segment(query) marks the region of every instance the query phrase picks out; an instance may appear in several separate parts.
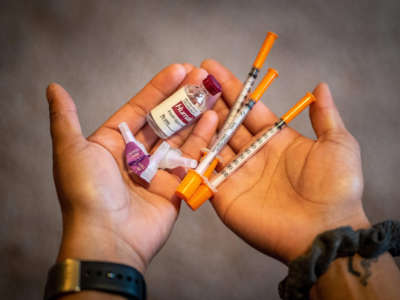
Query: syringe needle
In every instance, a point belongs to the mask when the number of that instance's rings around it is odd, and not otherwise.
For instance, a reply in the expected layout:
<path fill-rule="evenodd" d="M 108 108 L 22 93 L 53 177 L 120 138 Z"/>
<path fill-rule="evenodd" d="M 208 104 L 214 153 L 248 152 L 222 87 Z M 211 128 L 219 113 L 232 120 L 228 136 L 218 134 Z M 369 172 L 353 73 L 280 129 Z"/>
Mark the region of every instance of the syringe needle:
<path fill-rule="evenodd" d="M 273 127 L 269 129 L 238 155 L 215 177 L 211 181 L 202 183 L 193 195 L 188 202 L 193 210 L 197 209 L 200 206 L 207 200 L 214 195 L 217 187 L 243 165 L 247 161 L 253 156 L 275 135 L 308 106 L 315 101 L 314 95 L 310 93 L 306 93 L 306 95 L 299 101 L 286 113 L 277 121 Z"/>

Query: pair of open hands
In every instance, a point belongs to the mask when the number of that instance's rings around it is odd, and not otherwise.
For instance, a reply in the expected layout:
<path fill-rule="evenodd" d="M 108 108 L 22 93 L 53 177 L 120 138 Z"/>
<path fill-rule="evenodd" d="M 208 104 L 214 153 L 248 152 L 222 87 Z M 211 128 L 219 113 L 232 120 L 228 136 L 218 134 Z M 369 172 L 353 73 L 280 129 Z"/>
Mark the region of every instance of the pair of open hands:
<path fill-rule="evenodd" d="M 117 126 L 121 121 L 126 121 L 138 140 L 143 143 L 150 152 L 161 142 L 145 121 L 145 115 L 182 85 L 199 83 L 208 73 L 213 74 L 222 85 L 222 96 L 216 103 L 213 110 L 206 112 L 197 123 L 181 131 L 167 140 L 171 145 L 180 149 L 186 156 L 199 159 L 200 149 L 208 146 L 242 87 L 241 83 L 230 71 L 214 60 L 205 60 L 199 69 L 189 64 L 176 64 L 168 66 L 154 77 L 141 91 L 122 107 L 94 133 L 86 139 L 82 134 L 75 106 L 69 94 L 59 85 L 51 84 L 47 90 L 50 112 L 55 181 L 63 217 L 63 238 L 58 259 L 72 258 L 104 260 L 128 264 L 143 272 L 153 257 L 166 241 L 178 216 L 180 200 L 173 194 L 181 179 L 175 174 L 160 169 L 148 188 L 140 186 L 131 180 L 124 165 L 123 156 L 125 145 Z M 316 235 L 323 231 L 343 225 L 350 225 L 356 228 L 369 225 L 361 204 L 363 185 L 359 146 L 357 142 L 345 128 L 326 84 L 319 84 L 314 91 L 317 101 L 311 105 L 309 115 L 318 140 L 307 138 L 287 127 L 223 184 L 211 202 L 221 220 L 233 231 L 255 248 L 286 263 L 300 255 L 307 249 Z M 221 154 L 226 164 L 262 130 L 274 124 L 277 118 L 263 103 L 258 102 Z"/>

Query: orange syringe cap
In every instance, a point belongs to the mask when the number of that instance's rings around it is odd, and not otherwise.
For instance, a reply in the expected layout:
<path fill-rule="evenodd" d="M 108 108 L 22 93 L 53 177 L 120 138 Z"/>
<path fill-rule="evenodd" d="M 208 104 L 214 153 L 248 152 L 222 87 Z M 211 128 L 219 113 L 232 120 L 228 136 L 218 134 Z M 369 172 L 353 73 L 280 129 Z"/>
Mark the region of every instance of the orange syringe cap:
<path fill-rule="evenodd" d="M 281 118 L 286 124 L 293 120 L 296 116 L 300 113 L 313 102 L 317 100 L 316 99 L 315 97 L 312 93 L 308 92 L 307 92 L 305 96 L 296 103 L 289 111 L 284 114 Z"/>
<path fill-rule="evenodd" d="M 277 34 L 272 32 L 268 32 L 266 37 L 263 43 L 261 48 L 258 53 L 256 58 L 253 64 L 253 67 L 258 69 L 259 70 L 261 69 L 273 45 L 278 36 Z"/>
<path fill-rule="evenodd" d="M 187 203 L 190 207 L 192 210 L 196 210 L 205 202 L 212 197 L 214 193 L 212 189 L 206 184 L 201 184 L 199 187 L 192 196 L 187 202 Z"/>
<path fill-rule="evenodd" d="M 272 68 L 269 68 L 268 71 L 262 80 L 258 85 L 249 98 L 256 102 L 261 98 L 264 93 L 275 79 L 278 77 L 278 71 Z"/>
<path fill-rule="evenodd" d="M 197 172 L 193 170 L 189 170 L 188 172 L 178 187 L 175 193 L 178 197 L 186 201 L 188 201 L 190 198 L 195 192 L 202 182 L 202 178 L 201 177 Z"/>
<path fill-rule="evenodd" d="M 216 157 L 210 164 L 202 176 L 199 174 L 194 170 L 189 170 L 188 172 L 178 187 L 175 193 L 175 195 L 184 200 L 185 200 L 187 203 L 196 191 L 203 181 L 203 177 L 208 178 L 211 176 L 219 161 Z M 188 202 L 189 206 L 191 205 Z"/>

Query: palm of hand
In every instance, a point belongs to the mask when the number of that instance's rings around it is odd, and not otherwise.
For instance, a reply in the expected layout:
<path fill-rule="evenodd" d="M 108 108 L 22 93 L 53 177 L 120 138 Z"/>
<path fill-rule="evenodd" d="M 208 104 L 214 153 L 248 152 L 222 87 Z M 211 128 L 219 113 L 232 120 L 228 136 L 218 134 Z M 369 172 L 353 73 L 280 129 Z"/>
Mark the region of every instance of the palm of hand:
<path fill-rule="evenodd" d="M 349 224 L 352 217 L 362 211 L 361 202 L 362 184 L 361 162 L 357 143 L 349 134 L 342 134 L 336 137 L 328 133 L 316 142 L 300 135 L 290 128 L 286 128 L 277 136 L 222 186 L 216 197 L 214 205 L 225 223 L 249 243 L 258 249 L 283 261 L 288 262 L 303 253 L 311 243 L 316 234 L 333 227 Z"/>
<path fill-rule="evenodd" d="M 108 254 L 108 258 L 131 264 L 144 271 L 147 265 L 166 240 L 176 219 L 181 201 L 174 196 L 174 192 L 180 180 L 176 173 L 159 170 L 150 184 L 145 186 L 133 182 L 128 173 L 123 160 L 125 144 L 117 128 L 119 123 L 126 121 L 138 140 L 144 143 L 150 153 L 160 142 L 149 126 L 145 124 L 145 114 L 181 85 L 188 82 L 198 83 L 204 76 L 204 70 L 196 69 L 187 74 L 192 66 L 171 65 L 155 76 L 151 82 L 117 112 L 86 140 L 82 135 L 72 99 L 60 86 L 53 85 L 47 90 L 50 103 L 55 168 L 54 172 L 57 189 L 63 210 L 64 226 L 64 238 L 66 246 L 61 248 L 61 257 L 72 254 L 71 247 L 80 248 L 82 243 L 89 244 L 88 239 L 93 237 L 96 242 L 103 241 L 107 244 L 110 252 L 117 252 L 114 257 Z M 200 148 L 207 147 L 216 129 L 218 116 L 213 112 L 205 113 L 195 127 L 190 126 L 167 141 L 174 147 L 180 148 L 186 156 L 198 159 L 200 155 Z M 134 261 L 130 260 L 132 256 L 136 257 Z"/>
<path fill-rule="evenodd" d="M 287 263 L 304 252 L 318 233 L 340 226 L 349 225 L 356 229 L 369 225 L 361 204 L 363 183 L 359 147 L 357 142 L 346 129 L 335 105 L 328 86 L 322 83 L 315 88 L 313 93 L 317 100 L 310 107 L 310 119 L 317 138 L 316 141 L 302 136 L 291 128 L 285 128 L 271 140 L 252 158 L 221 185 L 212 201 L 215 210 L 226 225 L 252 246 Z M 272 126 L 278 119 L 263 103 L 257 103 L 222 153 L 223 159 L 227 162 L 240 152 L 267 128 Z M 227 113 L 229 106 L 233 104 L 242 87 L 242 83 L 232 73 L 214 60 L 207 60 L 201 65 L 223 83 L 224 103 L 217 103 L 217 111 Z"/>
<path fill-rule="evenodd" d="M 318 232 L 342 225 L 365 226 L 368 222 L 361 207 L 362 178 L 358 145 L 344 127 L 326 86 L 319 85 L 315 94 L 318 100 L 311 108 L 311 121 L 318 137 L 317 141 L 310 140 L 287 128 L 274 139 L 221 186 L 213 202 L 216 211 L 226 224 L 250 244 L 264 252 L 287 262 L 304 252 Z M 74 233 L 73 237 L 104 235 L 104 242 L 114 239 L 120 252 L 136 253 L 142 261 L 139 267 L 143 271 L 151 258 L 166 240 L 176 218 L 180 201 L 173 196 L 179 181 L 177 177 L 164 171 L 158 172 L 150 185 L 144 188 L 132 182 L 125 170 L 123 162 L 123 141 L 117 129 L 119 122 L 127 121 L 135 135 L 150 149 L 157 145 L 157 139 L 146 124 L 143 115 L 186 81 L 198 82 L 205 77 L 204 71 L 189 66 L 172 65 L 161 72 L 141 91 L 87 140 L 83 138 L 72 100 L 58 87 L 49 94 L 52 122 L 53 147 L 55 151 L 55 173 L 57 189 L 63 208 L 64 219 L 76 224 L 78 228 L 95 229 L 85 235 Z M 207 146 L 215 132 L 217 119 L 214 111 L 205 114 L 194 129 L 187 128 L 169 140 L 170 144 L 181 149 L 187 156 L 198 159 L 200 155 L 200 149 Z M 244 146 L 243 142 L 247 142 L 265 126 L 275 121 L 276 117 L 260 102 L 251 112 L 226 149 L 228 160 Z M 224 98 L 216 104 L 215 108 L 222 120 L 227 109 L 226 103 L 233 103 L 242 85 L 231 73 L 215 61 L 207 60 L 201 65 L 217 77 L 223 86 Z M 64 244 L 76 244 L 79 249 L 81 241 Z M 78 144 L 71 145 L 71 140 L 79 140 Z M 70 231 L 69 226 L 64 227 L 64 233 Z M 69 247 L 65 254 L 72 253 Z M 193 70 L 186 76 L 187 69 Z M 60 149 L 69 149 L 63 153 Z"/>
<path fill-rule="evenodd" d="M 104 229 L 132 249 L 138 254 L 145 265 L 166 240 L 177 215 L 177 203 L 172 202 L 164 196 L 147 190 L 132 181 L 124 166 L 123 157 L 124 143 L 116 131 L 114 141 L 108 137 L 108 141 L 117 144 L 118 153 L 109 152 L 101 142 L 102 138 L 100 130 L 95 142 L 86 142 L 82 149 L 75 148 L 68 156 L 64 155 L 59 169 L 66 175 L 70 172 L 74 174 L 81 174 L 77 179 L 76 175 L 72 181 L 58 178 L 57 182 L 63 182 L 64 186 L 59 190 L 72 191 L 66 199 L 67 205 L 81 214 L 85 214 L 85 218 L 94 226 Z M 158 180 L 160 184 L 167 184 L 178 180 L 175 176 L 166 172 L 160 172 Z M 68 213 L 68 209 L 64 209 L 64 213 Z M 146 235 L 140 234 L 145 231 Z"/>

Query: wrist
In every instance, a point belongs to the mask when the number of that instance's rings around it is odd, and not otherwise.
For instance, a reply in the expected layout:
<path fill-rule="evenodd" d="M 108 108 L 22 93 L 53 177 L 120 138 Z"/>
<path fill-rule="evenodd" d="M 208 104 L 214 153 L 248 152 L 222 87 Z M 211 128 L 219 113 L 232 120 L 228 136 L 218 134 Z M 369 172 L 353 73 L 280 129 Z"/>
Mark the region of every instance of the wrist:
<path fill-rule="evenodd" d="M 385 252 L 381 256 L 371 259 L 362 258 L 357 254 L 352 257 L 339 258 L 332 262 L 327 270 L 317 281 L 310 290 L 310 299 L 314 300 L 319 299 L 397 299 L 399 294 L 400 273 L 393 259 L 389 253 Z"/>
<path fill-rule="evenodd" d="M 143 275 L 132 267 L 122 264 L 112 262 L 81 260 L 71 259 L 69 258 L 52 266 L 49 271 L 46 286 L 44 299 L 55 299 L 64 295 L 68 299 L 116 299 L 146 299 L 146 286 Z"/>
<path fill-rule="evenodd" d="M 110 230 L 86 224 L 70 224 L 64 227 L 62 240 L 57 260 L 58 263 L 68 258 L 72 258 L 80 260 L 93 260 L 118 263 L 127 265 L 134 268 L 143 274 L 146 270 L 147 264 L 141 256 L 127 243 Z"/>
<path fill-rule="evenodd" d="M 370 267 L 371 263 L 378 260 L 385 261 L 389 258 L 388 254 L 395 256 L 399 255 L 400 251 L 399 235 L 400 229 L 400 221 L 388 220 L 378 223 L 367 229 L 354 230 L 348 226 L 341 227 L 321 233 L 314 241 L 311 247 L 306 253 L 290 263 L 288 275 L 279 285 L 279 292 L 282 299 L 308 299 L 308 295 L 313 285 L 319 282 L 319 287 L 323 286 L 323 274 L 333 274 L 339 278 L 343 278 L 343 274 L 337 274 L 343 271 L 343 257 L 347 257 L 347 269 L 349 273 L 359 278 L 361 285 L 366 286 L 368 279 L 371 275 Z M 336 290 L 334 299 L 346 299 L 350 297 L 343 295 L 339 295 Z M 360 268 L 364 269 L 364 274 Z M 379 274 L 378 278 L 383 277 Z M 348 283 L 347 279 L 343 281 Z M 361 300 L 366 297 L 360 297 Z M 388 265 L 394 264 L 389 262 Z M 326 295 L 322 298 L 326 299 Z M 375 291 L 380 290 L 375 288 Z"/>
<path fill-rule="evenodd" d="M 355 231 L 361 229 L 366 229 L 371 227 L 371 224 L 365 214 L 363 210 L 358 212 L 346 217 L 347 218 L 334 217 L 320 216 L 321 219 L 319 221 L 312 223 L 315 224 L 311 230 L 310 228 L 309 234 L 306 240 L 301 240 L 297 246 L 291 248 L 286 255 L 283 255 L 283 261 L 286 265 L 300 256 L 306 253 L 311 246 L 315 238 L 321 233 L 341 227 L 345 226 L 349 226 Z"/>
<path fill-rule="evenodd" d="M 370 222 L 366 216 L 364 211 L 361 207 L 358 211 L 344 218 L 337 218 L 337 220 L 333 222 L 329 223 L 328 221 L 327 225 L 327 229 L 324 230 L 329 230 L 344 226 L 349 226 L 353 228 L 353 230 L 364 229 L 371 227 L 371 223 Z"/>

